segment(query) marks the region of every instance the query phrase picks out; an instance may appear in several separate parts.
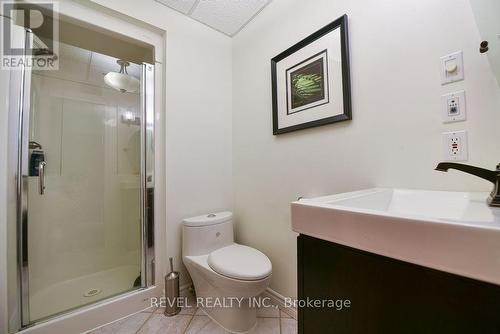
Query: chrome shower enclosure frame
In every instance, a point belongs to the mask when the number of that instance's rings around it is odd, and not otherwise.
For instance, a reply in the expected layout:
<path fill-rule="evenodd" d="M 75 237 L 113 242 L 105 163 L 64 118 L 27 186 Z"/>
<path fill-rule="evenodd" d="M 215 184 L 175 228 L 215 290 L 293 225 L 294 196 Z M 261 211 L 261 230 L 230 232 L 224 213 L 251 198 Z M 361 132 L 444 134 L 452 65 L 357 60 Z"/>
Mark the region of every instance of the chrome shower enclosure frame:
<path fill-rule="evenodd" d="M 16 204 L 17 247 L 18 309 L 19 330 L 71 312 L 88 307 L 89 304 L 67 310 L 40 320 L 31 321 L 29 305 L 29 278 L 28 233 L 29 226 L 28 215 L 28 186 L 29 164 L 29 135 L 31 83 L 31 69 L 26 61 L 21 69 L 10 76 L 15 78 L 14 82 L 20 82 L 19 93 L 15 98 L 10 100 L 9 113 L 9 118 L 16 121 L 9 121 L 9 142 L 15 143 L 15 147 L 11 147 L 8 159 L 15 159 L 17 168 L 9 172 L 16 180 L 15 190 Z M 154 186 L 155 174 L 155 156 L 154 144 L 155 114 L 154 110 L 155 102 L 154 92 L 155 88 L 155 65 L 143 63 L 141 72 L 140 101 L 141 122 L 140 131 L 140 204 L 141 248 L 141 285 L 137 289 L 104 299 L 89 305 L 91 306 L 118 298 L 131 292 L 155 286 L 154 204 L 155 190 Z M 20 27 L 12 34 L 17 38 L 22 38 L 25 46 L 25 61 L 30 56 L 29 51 L 33 42 L 33 34 L 31 30 Z"/>

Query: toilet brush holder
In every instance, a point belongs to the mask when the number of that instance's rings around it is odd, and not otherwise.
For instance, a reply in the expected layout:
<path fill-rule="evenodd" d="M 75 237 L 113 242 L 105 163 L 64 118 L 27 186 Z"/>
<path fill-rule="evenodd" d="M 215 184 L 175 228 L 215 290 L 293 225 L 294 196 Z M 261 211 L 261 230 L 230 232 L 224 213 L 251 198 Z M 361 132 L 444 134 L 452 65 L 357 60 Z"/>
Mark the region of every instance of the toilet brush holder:
<path fill-rule="evenodd" d="M 164 316 L 173 316 L 177 314 L 181 311 L 181 307 L 179 305 L 179 273 L 174 271 L 173 266 L 173 259 L 171 256 L 169 259 L 170 263 L 170 267 L 171 271 L 165 277 L 165 292 L 166 302 Z"/>

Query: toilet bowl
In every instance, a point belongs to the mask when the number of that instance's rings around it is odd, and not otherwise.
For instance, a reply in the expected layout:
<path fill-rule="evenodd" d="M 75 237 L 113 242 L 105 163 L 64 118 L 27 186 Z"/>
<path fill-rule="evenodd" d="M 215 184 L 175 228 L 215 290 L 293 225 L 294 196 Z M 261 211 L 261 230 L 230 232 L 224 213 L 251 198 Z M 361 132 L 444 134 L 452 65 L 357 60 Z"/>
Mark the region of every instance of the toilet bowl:
<path fill-rule="evenodd" d="M 234 240 L 232 214 L 228 211 L 185 219 L 183 223 L 183 261 L 192 279 L 196 293 L 198 306 L 211 318 L 226 330 L 235 333 L 245 333 L 252 329 L 256 322 L 256 299 L 269 285 L 272 272 L 271 262 L 265 254 L 253 248 L 235 243 Z"/>

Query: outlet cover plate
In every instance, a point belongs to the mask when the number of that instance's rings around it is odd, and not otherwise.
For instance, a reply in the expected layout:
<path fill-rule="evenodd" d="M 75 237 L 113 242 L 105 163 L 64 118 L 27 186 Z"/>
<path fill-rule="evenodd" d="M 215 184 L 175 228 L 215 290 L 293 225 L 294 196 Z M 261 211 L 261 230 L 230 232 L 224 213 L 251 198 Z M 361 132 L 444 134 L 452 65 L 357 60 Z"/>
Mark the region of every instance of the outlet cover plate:
<path fill-rule="evenodd" d="M 468 156 L 467 131 L 464 130 L 460 131 L 456 131 L 446 132 L 442 134 L 443 144 L 443 156 L 444 160 L 449 161 L 464 161 L 468 160 Z"/>
<path fill-rule="evenodd" d="M 466 121 L 466 111 L 465 90 L 447 94 L 441 96 L 442 104 L 442 109 L 443 123 L 449 123 L 462 121 Z"/>

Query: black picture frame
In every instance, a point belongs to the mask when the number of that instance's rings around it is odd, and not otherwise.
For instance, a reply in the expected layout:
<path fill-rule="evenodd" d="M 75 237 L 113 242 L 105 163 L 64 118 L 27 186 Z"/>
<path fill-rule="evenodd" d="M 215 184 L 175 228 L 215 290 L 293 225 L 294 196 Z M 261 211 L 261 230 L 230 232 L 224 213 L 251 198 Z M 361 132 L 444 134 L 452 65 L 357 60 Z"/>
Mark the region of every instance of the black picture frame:
<path fill-rule="evenodd" d="M 272 104 L 273 131 L 273 135 L 277 135 L 299 130 L 348 120 L 352 119 L 351 85 L 350 80 L 350 66 L 349 51 L 348 28 L 348 15 L 343 15 L 337 19 L 279 54 L 271 59 Z M 343 100 L 343 113 L 338 115 L 321 119 L 311 121 L 283 128 L 279 128 L 278 119 L 278 108 L 277 63 L 322 37 L 337 29 L 340 29 L 341 57 L 341 64 Z"/>

